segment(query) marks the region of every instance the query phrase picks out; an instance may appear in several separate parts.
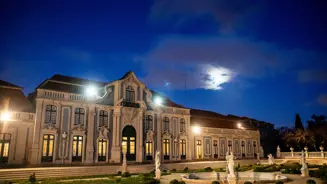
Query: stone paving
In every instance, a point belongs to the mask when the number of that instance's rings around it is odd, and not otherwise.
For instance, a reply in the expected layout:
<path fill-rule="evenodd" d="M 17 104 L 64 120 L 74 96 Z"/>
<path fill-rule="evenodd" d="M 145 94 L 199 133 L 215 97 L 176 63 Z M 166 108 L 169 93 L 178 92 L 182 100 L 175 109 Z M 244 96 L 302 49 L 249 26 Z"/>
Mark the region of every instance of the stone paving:
<path fill-rule="evenodd" d="M 323 184 L 323 183 L 320 179 L 308 177 L 301 177 L 300 175 L 294 174 L 282 174 L 288 177 L 291 181 L 290 181 L 284 183 L 291 184 L 306 184 L 306 182 L 308 179 L 312 179 L 316 181 L 316 184 Z M 171 173 L 173 174 L 169 175 L 162 176 L 162 179 L 160 180 L 162 184 L 169 184 L 170 181 L 174 179 L 181 180 L 181 175 L 184 173 Z M 211 181 L 207 182 L 211 184 Z M 202 183 L 200 184 L 205 184 L 203 183 Z"/>

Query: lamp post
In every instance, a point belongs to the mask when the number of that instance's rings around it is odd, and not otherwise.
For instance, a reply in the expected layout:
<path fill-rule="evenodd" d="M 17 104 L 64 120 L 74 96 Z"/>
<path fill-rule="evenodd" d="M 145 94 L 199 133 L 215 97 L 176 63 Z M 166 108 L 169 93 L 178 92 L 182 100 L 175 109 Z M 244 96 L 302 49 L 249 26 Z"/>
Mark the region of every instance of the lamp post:
<path fill-rule="evenodd" d="M 65 131 L 61 136 L 62 139 L 61 144 L 62 148 L 61 150 L 61 154 L 60 156 L 62 160 L 62 164 L 64 164 L 64 160 L 67 156 L 67 153 L 65 153 L 65 149 L 67 140 L 67 134 Z"/>

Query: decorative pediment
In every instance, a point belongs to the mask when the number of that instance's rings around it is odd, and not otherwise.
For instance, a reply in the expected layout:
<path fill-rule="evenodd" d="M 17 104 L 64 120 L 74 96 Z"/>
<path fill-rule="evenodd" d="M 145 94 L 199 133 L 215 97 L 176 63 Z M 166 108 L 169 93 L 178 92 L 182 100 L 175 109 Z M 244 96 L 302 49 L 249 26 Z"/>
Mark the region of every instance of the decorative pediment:
<path fill-rule="evenodd" d="M 162 137 L 167 137 L 172 138 L 172 134 L 168 131 L 170 130 L 165 130 L 162 135 Z"/>
<path fill-rule="evenodd" d="M 149 141 L 153 142 L 154 141 L 154 137 L 155 133 L 153 130 L 148 130 L 146 133 L 146 141 L 148 142 Z"/>
<path fill-rule="evenodd" d="M 182 131 L 181 130 L 179 136 L 187 136 L 187 134 L 185 130 Z"/>
<path fill-rule="evenodd" d="M 72 129 L 72 133 L 75 134 L 79 134 L 79 135 L 83 134 L 84 135 L 86 131 L 84 127 L 80 125 L 78 125 L 74 126 L 74 128 Z"/>
<path fill-rule="evenodd" d="M 56 124 L 49 124 L 45 126 L 42 130 L 44 133 L 55 134 L 59 133 L 58 132 L 58 128 L 54 125 Z"/>
<path fill-rule="evenodd" d="M 100 127 L 99 130 L 99 137 L 97 138 L 102 139 L 107 139 L 108 141 L 108 135 L 109 129 L 105 127 Z"/>

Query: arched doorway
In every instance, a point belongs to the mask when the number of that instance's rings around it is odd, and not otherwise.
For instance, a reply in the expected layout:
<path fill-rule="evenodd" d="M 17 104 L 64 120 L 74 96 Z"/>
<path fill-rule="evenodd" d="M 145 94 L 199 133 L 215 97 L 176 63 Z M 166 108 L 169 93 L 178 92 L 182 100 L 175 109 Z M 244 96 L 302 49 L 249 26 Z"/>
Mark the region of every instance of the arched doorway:
<path fill-rule="evenodd" d="M 129 125 L 123 129 L 122 138 L 122 151 L 125 151 L 126 153 L 126 159 L 129 161 L 135 161 L 136 159 L 136 132 L 134 127 Z"/>

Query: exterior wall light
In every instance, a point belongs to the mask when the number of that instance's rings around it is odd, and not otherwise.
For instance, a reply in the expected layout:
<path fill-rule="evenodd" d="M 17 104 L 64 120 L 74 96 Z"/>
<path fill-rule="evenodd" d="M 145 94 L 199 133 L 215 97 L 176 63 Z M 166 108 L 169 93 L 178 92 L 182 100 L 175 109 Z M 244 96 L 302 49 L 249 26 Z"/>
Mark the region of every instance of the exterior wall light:
<path fill-rule="evenodd" d="M 5 111 L 1 113 L 0 120 L 3 121 L 10 121 L 11 117 L 10 119 L 11 115 L 8 111 Z"/>
<path fill-rule="evenodd" d="M 195 126 L 193 127 L 192 128 L 192 132 L 195 134 L 200 134 L 201 130 L 199 126 Z"/>
<path fill-rule="evenodd" d="M 154 98 L 154 103 L 157 105 L 162 105 L 163 101 L 163 99 L 161 97 L 157 96 Z"/>
<path fill-rule="evenodd" d="M 86 89 L 86 95 L 89 96 L 96 96 L 97 94 L 97 89 L 93 86 L 88 86 Z"/>

